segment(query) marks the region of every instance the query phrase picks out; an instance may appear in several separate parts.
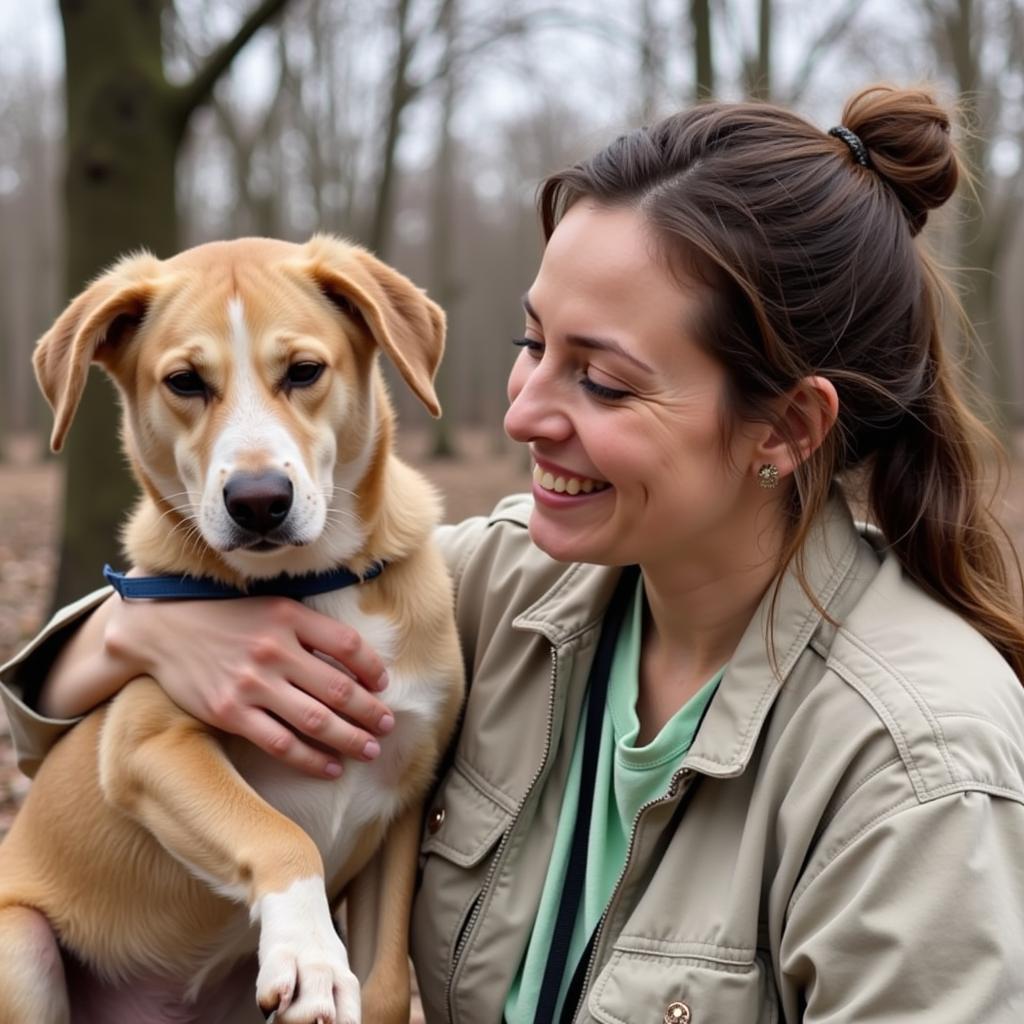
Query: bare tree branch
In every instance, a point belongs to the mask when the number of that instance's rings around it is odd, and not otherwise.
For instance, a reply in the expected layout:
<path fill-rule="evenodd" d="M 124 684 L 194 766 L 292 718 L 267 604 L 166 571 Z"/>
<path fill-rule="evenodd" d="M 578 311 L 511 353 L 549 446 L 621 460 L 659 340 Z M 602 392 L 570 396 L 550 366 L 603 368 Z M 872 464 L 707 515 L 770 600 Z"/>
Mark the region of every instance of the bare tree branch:
<path fill-rule="evenodd" d="M 629 35 L 617 19 L 583 15 L 570 5 L 548 4 L 487 21 L 480 28 L 477 38 L 469 38 L 469 29 L 456 34 L 463 37 L 443 46 L 440 56 L 427 71 L 414 78 L 409 72 L 419 47 L 425 40 L 436 39 L 450 13 L 449 0 L 439 0 L 429 27 L 415 36 L 410 28 L 411 0 L 391 0 L 388 18 L 395 35 L 395 55 L 388 72 L 389 96 L 378 160 L 378 182 L 363 241 L 378 254 L 386 251 L 396 184 L 395 155 L 405 111 L 427 90 L 444 81 L 450 74 L 461 72 L 470 60 L 503 40 L 553 28 L 567 28 L 620 42 Z"/>
<path fill-rule="evenodd" d="M 642 40 L 639 33 L 629 31 L 626 26 L 607 17 L 592 17 L 561 6 L 548 6 L 506 17 L 498 22 L 486 25 L 479 36 L 461 42 L 445 52 L 440 61 L 424 77 L 408 83 L 413 95 L 417 96 L 438 83 L 452 70 L 458 70 L 471 60 L 499 43 L 512 38 L 520 38 L 530 33 L 561 28 L 570 29 L 617 43 L 639 44 Z"/>
<path fill-rule="evenodd" d="M 786 102 L 791 105 L 799 101 L 808 87 L 823 55 L 845 35 L 863 7 L 859 0 L 851 0 L 841 6 L 834 16 L 807 48 L 788 94 Z"/>
<path fill-rule="evenodd" d="M 286 41 L 283 32 L 278 39 L 278 84 L 272 100 L 259 120 L 247 130 L 240 124 L 236 112 L 214 94 L 211 104 L 219 126 L 231 148 L 240 208 L 232 211 L 233 230 L 245 229 L 248 233 L 272 234 L 274 203 L 279 197 L 271 187 L 256 191 L 250 176 L 250 168 L 261 146 L 266 146 L 273 136 L 274 126 L 281 121 L 288 98 L 293 95 L 296 87 L 295 77 L 288 61 Z"/>
<path fill-rule="evenodd" d="M 175 119 L 180 131 L 184 130 L 188 120 L 197 107 L 207 100 L 217 82 L 228 69 L 236 56 L 252 37 L 285 7 L 290 0 L 262 0 L 241 24 L 232 38 L 226 41 L 207 58 L 206 62 L 196 73 L 190 82 L 176 88 L 172 104 Z"/>

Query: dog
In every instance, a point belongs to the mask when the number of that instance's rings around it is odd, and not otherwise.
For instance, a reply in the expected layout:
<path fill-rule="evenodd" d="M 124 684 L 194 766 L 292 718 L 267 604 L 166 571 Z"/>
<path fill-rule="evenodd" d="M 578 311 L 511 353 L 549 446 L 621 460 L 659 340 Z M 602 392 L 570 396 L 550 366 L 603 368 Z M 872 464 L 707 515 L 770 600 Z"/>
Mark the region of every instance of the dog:
<path fill-rule="evenodd" d="M 394 416 L 377 357 L 381 350 L 433 416 L 441 413 L 432 383 L 444 346 L 444 313 L 411 282 L 358 246 L 322 234 L 301 245 L 261 238 L 204 244 L 164 261 L 144 253 L 125 257 L 78 296 L 38 343 L 33 365 L 54 414 L 52 448 L 60 450 L 94 361 L 115 381 L 122 401 L 124 446 L 143 493 L 126 526 L 123 544 L 131 564 L 147 573 L 207 578 L 244 591 L 262 579 L 347 568 L 360 577 L 383 564 L 376 577 L 306 602 L 355 628 L 384 658 L 390 677 L 385 699 L 397 722 L 373 763 L 348 762 L 339 780 L 307 779 L 238 738 L 221 736 L 181 711 L 151 678 L 139 678 L 73 728 L 48 755 L 0 851 L 0 1023 L 53 1024 L 83 1017 L 74 992 L 53 983 L 53 959 L 29 924 L 44 914 L 68 959 L 98 981 L 111 999 L 88 1012 L 108 1024 L 222 1021 L 213 1006 L 227 978 L 258 951 L 255 1006 L 281 1024 L 407 1023 L 409 1011 L 407 938 L 423 803 L 462 706 L 463 676 L 449 577 L 430 536 L 441 512 L 432 486 L 393 454 Z M 338 934 L 331 913 L 346 898 L 348 950 Z M 131 991 L 127 1010 L 109 994 Z"/>

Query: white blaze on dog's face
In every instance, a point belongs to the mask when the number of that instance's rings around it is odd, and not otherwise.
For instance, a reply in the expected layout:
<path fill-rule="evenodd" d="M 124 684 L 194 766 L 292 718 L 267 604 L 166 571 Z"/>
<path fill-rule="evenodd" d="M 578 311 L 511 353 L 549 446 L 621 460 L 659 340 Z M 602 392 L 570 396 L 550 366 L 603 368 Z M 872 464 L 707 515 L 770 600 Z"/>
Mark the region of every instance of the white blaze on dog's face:
<path fill-rule="evenodd" d="M 116 280 L 102 297 L 115 312 L 92 352 L 117 381 L 125 403 L 128 449 L 150 496 L 186 525 L 181 541 L 201 539 L 235 570 L 251 578 L 341 564 L 358 552 L 366 537 L 357 488 L 375 465 L 384 400 L 375 365 L 375 353 L 382 347 L 433 413 L 438 411 L 431 384 L 443 343 L 443 315 L 404 278 L 356 248 L 322 236 L 304 246 L 254 239 L 204 245 L 162 263 L 148 257 L 146 285 L 132 281 L 127 312 L 118 312 Z M 50 393 L 60 391 L 51 364 L 66 356 L 55 338 L 61 321 L 41 342 L 35 365 L 59 416 L 54 440 L 71 416 Z M 139 320 L 131 338 L 117 338 L 116 320 L 128 316 Z M 104 282 L 133 265 L 128 260 L 92 287 Z M 78 311 L 79 335 L 90 317 Z"/>
<path fill-rule="evenodd" d="M 281 548 L 306 546 L 322 540 L 331 545 L 333 560 L 342 561 L 357 551 L 365 538 L 352 498 L 368 467 L 377 430 L 369 381 L 370 352 L 358 329 L 325 301 L 315 304 L 297 283 L 260 281 L 261 274 L 251 271 L 236 276 L 234 293 L 211 299 L 223 305 L 200 318 L 207 330 L 196 332 L 189 317 L 175 316 L 178 306 L 196 308 L 187 290 L 172 299 L 164 317 L 156 317 L 140 341 L 140 388 L 135 435 L 138 441 L 137 456 L 169 503 L 186 502 L 202 538 L 235 568 L 249 575 L 262 575 Z M 161 450 L 173 451 L 173 470 L 162 457 Z M 324 536 L 329 511 L 334 529 Z"/>

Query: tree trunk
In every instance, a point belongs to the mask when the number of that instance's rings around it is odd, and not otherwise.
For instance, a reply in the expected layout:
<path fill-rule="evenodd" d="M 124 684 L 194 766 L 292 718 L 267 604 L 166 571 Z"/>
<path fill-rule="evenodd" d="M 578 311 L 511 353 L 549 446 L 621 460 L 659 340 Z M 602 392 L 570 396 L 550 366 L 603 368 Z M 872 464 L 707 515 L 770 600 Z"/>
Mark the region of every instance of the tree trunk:
<path fill-rule="evenodd" d="M 1001 226 L 988 223 L 985 206 L 971 188 L 964 188 L 960 194 L 964 219 L 960 225 L 959 259 L 960 275 L 963 285 L 963 303 L 968 322 L 973 330 L 974 338 L 968 340 L 968 371 L 974 384 L 989 401 L 996 417 L 995 430 L 1008 441 L 1009 425 L 1015 418 L 1014 366 L 998 306 L 999 290 L 998 265 L 1005 243 L 1001 237 Z"/>
<path fill-rule="evenodd" d="M 444 81 L 439 122 L 434 186 L 431 243 L 431 269 L 434 277 L 433 298 L 451 315 L 459 287 L 455 278 L 454 253 L 456 232 L 453 223 L 454 211 L 452 199 L 455 173 L 452 122 L 456 103 L 458 69 L 451 61 Z M 450 408 L 433 425 L 432 456 L 436 458 L 452 458 L 458 455 L 451 427 L 454 417 Z M 442 0 L 439 24 L 448 54 L 454 49 L 457 19 L 456 0 Z M 443 359 L 434 383 L 443 410 L 452 396 L 452 361 Z"/>
<path fill-rule="evenodd" d="M 65 177 L 66 241 L 65 286 L 73 295 L 106 266 L 128 251 L 146 248 L 161 258 L 172 255 L 179 245 L 174 173 L 178 151 L 191 112 L 204 101 L 236 52 L 288 0 L 265 0 L 185 88 L 170 86 L 163 73 L 162 30 L 163 0 L 60 0 L 66 59 L 67 144 Z M 112 386 L 98 374 L 92 374 L 67 443 L 63 533 L 55 601 L 58 606 L 100 584 L 103 561 L 118 561 L 118 526 L 130 506 L 135 490 L 118 443 L 118 410 Z"/>
<path fill-rule="evenodd" d="M 391 69 L 389 102 L 378 164 L 378 182 L 367 239 L 367 246 L 380 257 L 385 258 L 390 232 L 396 186 L 396 159 L 403 115 L 415 92 L 409 80 L 408 71 L 414 45 L 408 34 L 408 22 L 410 10 L 410 0 L 394 0 L 392 17 L 395 33 L 395 54 Z"/>
<path fill-rule="evenodd" d="M 773 15 L 772 0 L 760 0 L 759 9 L 759 32 L 755 79 L 752 94 L 755 98 L 766 100 L 770 99 L 772 92 L 772 21 Z"/>
<path fill-rule="evenodd" d="M 178 246 L 174 170 L 178 139 L 169 122 L 169 89 L 162 73 L 160 2 L 123 4 L 117 0 L 62 0 L 66 61 L 67 136 L 65 194 L 67 232 L 65 278 L 68 294 L 75 294 L 104 267 L 129 250 L 146 247 L 159 256 L 170 256 Z M 113 386 L 96 372 L 91 377 L 67 443 L 63 534 L 55 602 L 59 605 L 101 584 L 104 561 L 119 562 L 117 526 L 129 507 L 136 490 L 118 443 L 119 414 Z"/>
<path fill-rule="evenodd" d="M 691 18 L 694 36 L 695 80 L 695 94 L 697 101 L 713 97 L 715 90 L 711 28 L 711 13 L 710 0 L 691 0 Z"/>
<path fill-rule="evenodd" d="M 968 340 L 968 373 L 981 394 L 989 397 L 996 417 L 995 430 L 1006 440 L 1014 409 L 1013 365 L 999 312 L 996 270 L 1011 234 L 1007 229 L 1008 218 L 994 218 L 993 211 L 998 205 L 992 189 L 994 177 L 988 164 L 995 117 L 982 66 L 984 22 L 973 0 L 957 0 L 953 6 L 941 12 L 945 43 L 959 89 L 962 114 L 968 130 L 963 133 L 960 149 L 974 181 L 964 182 L 959 191 L 961 207 L 957 263 L 964 287 L 963 306 L 976 338 Z"/>
<path fill-rule="evenodd" d="M 638 42 L 639 84 L 640 84 L 639 119 L 643 122 L 653 119 L 657 109 L 663 70 L 662 44 L 660 41 L 661 33 L 654 7 L 653 0 L 642 0 L 639 14 L 640 30 Z"/>

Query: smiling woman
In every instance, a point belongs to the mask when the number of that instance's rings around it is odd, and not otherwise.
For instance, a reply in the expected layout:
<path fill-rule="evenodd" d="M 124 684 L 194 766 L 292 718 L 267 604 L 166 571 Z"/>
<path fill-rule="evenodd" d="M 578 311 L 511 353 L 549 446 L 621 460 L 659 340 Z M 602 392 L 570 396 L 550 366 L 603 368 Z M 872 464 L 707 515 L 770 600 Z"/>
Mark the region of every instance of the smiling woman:
<path fill-rule="evenodd" d="M 525 328 L 508 385 L 507 433 L 528 447 L 534 464 L 532 494 L 507 498 L 491 513 L 438 531 L 455 585 L 458 628 L 471 685 L 461 725 L 425 821 L 411 939 L 428 1022 L 786 1024 L 1019 1022 L 1024 983 L 1016 964 L 1024 944 L 1024 617 L 983 491 L 977 444 L 985 434 L 963 403 L 940 336 L 946 288 L 918 240 L 929 213 L 953 195 L 960 174 L 947 115 L 926 92 L 875 86 L 852 97 L 831 134 L 774 105 L 706 103 L 629 134 L 542 184 L 539 202 L 547 249 L 524 300 Z M 35 715 L 15 698 L 47 676 L 40 705 L 54 715 L 74 714 L 144 670 L 201 719 L 259 742 L 271 693 L 309 691 L 322 662 L 271 614 L 231 602 L 130 608 L 106 598 L 49 666 L 68 615 L 7 672 L 8 700 L 27 756 L 38 757 L 67 722 Z M 285 757 L 322 771 L 324 756 L 301 718 L 285 719 L 295 733 Z M 340 734 L 358 716 L 350 687 L 323 709 Z M 76 658 L 104 666 L 99 689 L 73 681 Z M 267 636 L 280 645 L 281 659 L 260 659 Z M 866 509 L 871 525 L 854 523 L 849 499 Z M 173 634 L 189 636 L 187 652 L 165 642 Z"/>
<path fill-rule="evenodd" d="M 763 492 L 748 493 L 754 480 L 742 467 L 767 464 L 788 465 L 789 453 L 763 429 L 734 431 L 725 444 L 721 428 L 729 378 L 724 366 L 694 338 L 704 307 L 706 287 L 693 280 L 682 287 L 660 256 L 645 214 L 631 206 L 605 205 L 583 200 L 570 209 L 553 234 L 525 304 L 527 320 L 523 349 L 510 375 L 506 432 L 529 447 L 542 477 L 534 489 L 535 505 L 530 524 L 531 537 L 541 548 L 562 561 L 644 565 L 647 593 L 670 586 L 651 577 L 666 569 L 681 577 L 672 584 L 695 589 L 731 574 L 732 565 L 764 565 L 764 572 L 750 576 L 750 600 L 755 604 L 775 569 L 756 526 L 770 500 Z M 823 395 L 822 416 L 813 429 L 824 434 L 834 417 L 834 389 L 823 379 L 804 386 Z M 724 661 L 736 637 L 725 637 L 692 674 L 703 679 Z M 592 490 L 571 500 L 557 493 L 560 478 L 567 493 L 572 479 L 591 482 Z M 688 551 L 685 561 L 671 555 Z"/>

